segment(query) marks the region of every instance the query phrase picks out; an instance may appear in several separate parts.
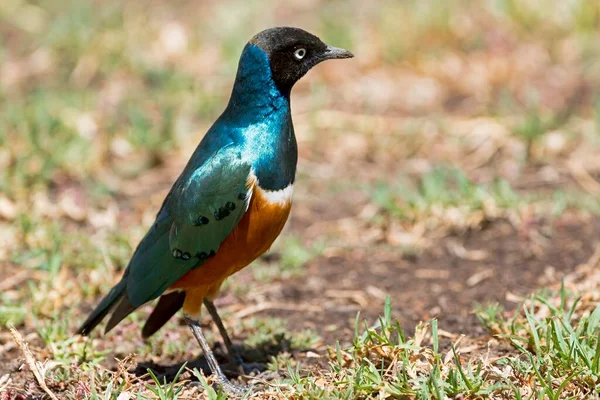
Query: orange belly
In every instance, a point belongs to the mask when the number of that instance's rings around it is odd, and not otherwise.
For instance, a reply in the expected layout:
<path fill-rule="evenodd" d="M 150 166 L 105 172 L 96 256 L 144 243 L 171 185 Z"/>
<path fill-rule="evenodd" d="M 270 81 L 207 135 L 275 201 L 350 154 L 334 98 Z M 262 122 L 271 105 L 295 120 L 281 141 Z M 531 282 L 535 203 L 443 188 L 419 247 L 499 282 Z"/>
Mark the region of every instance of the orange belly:
<path fill-rule="evenodd" d="M 187 293 L 182 310 L 189 315 L 199 315 L 204 297 L 212 298 L 216 296 L 220 287 L 225 279 L 248 265 L 263 253 L 268 250 L 283 228 L 289 215 L 291 207 L 291 199 L 281 202 L 270 202 L 262 189 L 254 186 L 253 192 L 248 209 L 236 227 L 222 243 L 215 255 L 197 268 L 189 272 L 176 282 L 170 289 L 183 290 Z"/>

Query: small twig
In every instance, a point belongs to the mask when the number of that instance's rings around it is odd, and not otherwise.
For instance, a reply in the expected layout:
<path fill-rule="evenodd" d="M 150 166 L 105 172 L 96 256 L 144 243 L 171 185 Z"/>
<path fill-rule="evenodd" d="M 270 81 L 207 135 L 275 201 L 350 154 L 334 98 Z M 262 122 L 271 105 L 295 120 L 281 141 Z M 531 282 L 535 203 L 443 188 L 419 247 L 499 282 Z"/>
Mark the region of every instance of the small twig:
<path fill-rule="evenodd" d="M 0 346 L 0 356 L 16 347 L 18 347 L 16 343 L 15 342 L 7 341 L 4 345 Z M 38 334 L 32 332 L 27 335 L 24 339 L 24 341 L 26 341 L 33 340 L 37 335 Z"/>
<path fill-rule="evenodd" d="M 8 387 L 11 383 L 12 382 L 9 374 L 4 374 L 6 375 L 0 376 L 0 393 L 1 393 L 8 388 Z"/>
<path fill-rule="evenodd" d="M 352 300 L 360 306 L 365 308 L 369 305 L 369 301 L 365 295 L 364 291 L 358 290 L 331 289 L 325 290 L 325 296 L 330 298 L 339 299 L 343 299 Z"/>
<path fill-rule="evenodd" d="M 43 375 L 39 368 L 38 363 L 29 349 L 28 344 L 24 341 L 22 336 L 15 328 L 12 324 L 9 324 L 8 327 L 13 338 L 16 343 L 23 353 L 25 357 L 25 361 L 34 375 L 39 385 L 47 394 L 52 400 L 58 400 L 58 399 L 45 383 Z"/>
<path fill-rule="evenodd" d="M 494 277 L 495 273 L 496 272 L 492 269 L 484 269 L 470 276 L 466 281 L 467 286 L 469 287 L 473 287 L 486 280 Z"/>
<path fill-rule="evenodd" d="M 600 183 L 597 182 L 585 168 L 582 162 L 578 160 L 573 159 L 566 163 L 572 175 L 575 180 L 582 188 L 588 192 L 593 195 L 600 195 Z"/>
<path fill-rule="evenodd" d="M 244 318 L 250 315 L 261 312 L 267 310 L 274 309 L 294 311 L 317 312 L 322 312 L 323 308 L 310 305 L 300 305 L 281 303 L 266 302 L 254 306 L 248 307 L 234 314 L 234 318 L 239 319 Z"/>
<path fill-rule="evenodd" d="M 15 274 L 6 278 L 0 282 L 0 292 L 6 291 L 16 286 L 26 280 L 30 277 L 30 270 L 24 269 Z"/>

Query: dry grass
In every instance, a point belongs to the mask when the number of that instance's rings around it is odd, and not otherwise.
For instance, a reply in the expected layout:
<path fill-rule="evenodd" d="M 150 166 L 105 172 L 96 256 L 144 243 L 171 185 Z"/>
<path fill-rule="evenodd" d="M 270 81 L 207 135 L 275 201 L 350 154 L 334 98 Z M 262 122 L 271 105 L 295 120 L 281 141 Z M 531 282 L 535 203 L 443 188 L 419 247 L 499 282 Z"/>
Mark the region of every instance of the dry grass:
<path fill-rule="evenodd" d="M 405 337 L 396 321 L 396 311 L 384 299 L 398 294 L 370 283 L 356 290 L 330 286 L 311 302 L 297 304 L 292 294 L 307 270 L 318 276 L 327 262 L 348 254 L 362 261 L 374 253 L 391 262 L 434 253 L 445 238 L 456 238 L 448 247 L 458 259 L 474 261 L 485 259 L 488 248 L 466 249 L 458 239 L 501 221 L 510 221 L 532 260 L 555 246 L 571 247 L 576 242 L 553 243 L 538 221 L 560 224 L 565 215 L 584 224 L 596 224 L 599 212 L 600 89 L 600 2 L 576 0 L 559 4 L 550 0 L 346 2 L 339 1 L 243 2 L 124 2 L 2 0 L 0 4 L 0 325 L 14 324 L 21 338 L 15 342 L 7 329 L 0 332 L 0 399 L 43 397 L 105 399 L 218 397 L 201 377 L 185 370 L 173 384 L 134 371 L 141 361 L 170 366 L 198 353 L 188 332 L 175 321 L 148 343 L 140 342 L 139 326 L 147 309 L 133 315 L 109 337 L 79 338 L 71 334 L 100 296 L 115 283 L 187 157 L 227 100 L 239 53 L 249 36 L 271 25 L 299 25 L 358 55 L 354 62 L 321 65 L 295 88 L 293 111 L 301 155 L 292 224 L 269 256 L 228 284 L 220 303 L 235 338 L 252 344 L 262 362 L 268 362 L 267 373 L 243 379 L 260 387 L 250 398 L 555 398 L 588 398 L 598 391 L 598 253 L 577 268 L 567 258 L 552 261 L 572 273 L 548 278 L 550 289 L 524 301 L 515 311 L 484 304 L 477 312 L 490 336 L 464 336 L 429 321 Z M 354 340 L 340 334 L 353 329 L 346 317 L 336 317 L 335 325 L 320 324 L 318 308 L 383 311 L 382 321 L 358 319 Z M 315 322 L 310 325 L 263 316 L 283 311 Z M 422 268 L 419 277 L 447 279 L 452 272 Z M 476 287 L 493 276 L 484 270 L 470 277 L 469 287 Z M 30 365 L 20 372 L 20 356 Z M 202 382 L 191 388 L 188 379 Z"/>

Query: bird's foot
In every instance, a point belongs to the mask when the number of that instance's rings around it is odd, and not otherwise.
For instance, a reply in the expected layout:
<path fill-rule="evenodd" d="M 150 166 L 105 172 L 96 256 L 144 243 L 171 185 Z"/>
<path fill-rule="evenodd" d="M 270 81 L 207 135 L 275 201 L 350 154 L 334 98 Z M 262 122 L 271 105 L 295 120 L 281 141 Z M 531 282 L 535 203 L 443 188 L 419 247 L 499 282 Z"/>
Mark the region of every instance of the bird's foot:
<path fill-rule="evenodd" d="M 242 396 L 246 394 L 251 388 L 243 386 L 236 385 L 230 382 L 227 378 L 223 376 L 218 376 L 216 382 L 217 386 L 222 389 L 224 393 L 230 396 Z"/>
<path fill-rule="evenodd" d="M 242 386 L 234 384 L 229 380 L 223 376 L 221 377 L 215 377 L 213 386 L 218 390 L 220 389 L 225 394 L 229 396 L 241 397 L 245 395 L 251 388 L 246 386 Z M 204 385 L 200 382 L 190 382 L 188 385 L 196 387 L 201 387 Z"/>
<path fill-rule="evenodd" d="M 242 351 L 239 347 L 234 345 L 227 349 L 231 360 L 234 364 L 238 372 L 245 375 L 249 375 L 255 373 L 260 373 L 266 369 L 266 365 L 262 363 L 252 362 L 245 362 L 241 355 L 240 355 Z"/>
<path fill-rule="evenodd" d="M 238 373 L 245 375 L 250 375 L 254 373 L 258 373 L 262 372 L 266 369 L 266 365 L 264 363 L 252 362 L 247 362 L 240 356 L 240 352 L 235 347 L 229 351 L 230 358 L 233 363 L 233 367 L 237 370 Z M 231 369 L 231 363 L 230 366 Z"/>

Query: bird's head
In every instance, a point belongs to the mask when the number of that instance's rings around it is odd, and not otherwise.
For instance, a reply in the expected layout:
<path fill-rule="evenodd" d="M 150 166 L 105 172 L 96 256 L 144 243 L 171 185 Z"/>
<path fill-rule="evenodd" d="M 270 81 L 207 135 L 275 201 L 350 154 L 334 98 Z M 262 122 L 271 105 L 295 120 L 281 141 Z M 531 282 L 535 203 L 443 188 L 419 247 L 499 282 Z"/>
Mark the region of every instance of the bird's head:
<path fill-rule="evenodd" d="M 353 54 L 346 50 L 327 45 L 317 37 L 299 28 L 285 27 L 277 27 L 262 31 L 256 35 L 248 43 L 257 46 L 265 52 L 269 60 L 272 78 L 276 85 L 281 89 L 289 92 L 294 84 L 313 67 L 324 60 L 335 59 L 352 58 Z"/>

